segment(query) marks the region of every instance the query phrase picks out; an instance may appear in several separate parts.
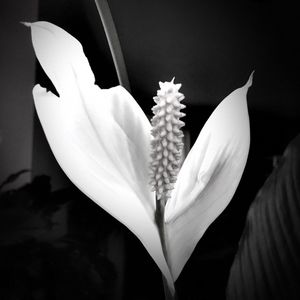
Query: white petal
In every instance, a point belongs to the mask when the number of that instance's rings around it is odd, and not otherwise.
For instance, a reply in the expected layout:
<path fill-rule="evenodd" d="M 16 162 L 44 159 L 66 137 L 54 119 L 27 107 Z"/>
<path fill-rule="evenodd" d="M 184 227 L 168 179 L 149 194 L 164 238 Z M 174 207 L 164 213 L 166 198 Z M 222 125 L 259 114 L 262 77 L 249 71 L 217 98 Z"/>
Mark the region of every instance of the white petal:
<path fill-rule="evenodd" d="M 37 57 L 47 75 L 51 80 L 60 95 L 68 90 L 72 89 L 75 78 L 82 85 L 89 86 L 95 82 L 94 74 L 91 70 L 87 59 L 83 53 L 82 47 L 78 40 L 77 40 L 62 29 L 55 25 L 47 22 L 37 22 L 33 23 L 26 23 L 31 29 L 33 46 Z"/>
<path fill-rule="evenodd" d="M 179 174 L 172 197 L 167 204 L 165 217 L 171 268 L 174 280 L 176 280 L 200 239 L 208 227 L 218 216 L 228 204 L 233 196 L 242 175 L 247 159 L 250 142 L 250 135 L 249 120 L 246 97 L 247 91 L 252 82 L 252 75 L 245 86 L 234 91 L 221 102 L 210 117 L 203 128 L 195 144 L 188 155 Z"/>
<path fill-rule="evenodd" d="M 148 169 L 150 145 L 150 125 L 146 117 L 136 102 L 124 88 L 118 87 L 107 90 L 102 90 L 95 86 L 92 72 L 77 40 L 61 29 L 51 24 L 43 22 L 39 22 L 31 25 L 35 51 L 40 63 L 55 85 L 60 95 L 59 98 L 39 86 L 35 87 L 33 92 L 37 111 L 50 146 L 58 162 L 71 181 L 88 196 L 135 233 L 165 275 L 172 288 L 173 282 L 163 254 L 158 232 L 154 220 L 154 196 L 148 184 Z M 47 59 L 54 53 L 56 58 Z M 72 54 L 68 55 L 69 50 Z"/>

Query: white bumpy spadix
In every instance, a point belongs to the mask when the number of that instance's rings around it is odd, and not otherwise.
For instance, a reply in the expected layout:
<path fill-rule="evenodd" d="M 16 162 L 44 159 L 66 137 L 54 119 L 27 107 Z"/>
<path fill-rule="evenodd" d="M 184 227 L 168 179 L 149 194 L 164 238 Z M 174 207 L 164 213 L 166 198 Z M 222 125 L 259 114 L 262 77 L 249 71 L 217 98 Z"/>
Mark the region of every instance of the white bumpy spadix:
<path fill-rule="evenodd" d="M 38 22 L 31 24 L 25 23 L 31 28 L 34 49 L 39 62 L 59 93 L 59 98 L 37 84 L 33 90 L 36 109 L 50 146 L 59 164 L 71 181 L 89 197 L 126 226 L 138 237 L 167 279 L 170 289 L 174 292 L 174 283 L 196 245 L 206 229 L 223 210 L 232 198 L 240 179 L 246 163 L 249 147 L 249 121 L 246 100 L 246 92 L 252 81 L 252 75 L 245 86 L 233 92 L 219 105 L 208 120 L 182 166 L 166 206 L 165 217 L 168 258 L 168 265 L 164 256 L 157 226 L 155 222 L 155 193 L 151 191 L 149 169 L 150 160 L 151 126 L 144 113 L 129 93 L 120 86 L 104 90 L 94 84 L 95 78 L 79 42 L 62 29 L 48 22 Z"/>
<path fill-rule="evenodd" d="M 185 124 L 179 119 L 185 115 L 185 114 L 179 111 L 186 107 L 181 102 L 184 98 L 183 94 L 179 92 L 181 84 L 174 84 L 174 79 L 170 82 L 159 82 L 160 88 L 154 98 L 156 104 L 152 109 L 154 115 L 151 121 L 152 127 L 151 131 L 153 138 L 151 141 L 152 151 L 151 155 L 150 176 L 150 183 L 156 193 L 156 199 L 164 202 L 171 197 L 171 193 L 178 173 L 182 157 L 181 151 L 184 145 L 182 141 L 183 135 L 181 128 Z"/>

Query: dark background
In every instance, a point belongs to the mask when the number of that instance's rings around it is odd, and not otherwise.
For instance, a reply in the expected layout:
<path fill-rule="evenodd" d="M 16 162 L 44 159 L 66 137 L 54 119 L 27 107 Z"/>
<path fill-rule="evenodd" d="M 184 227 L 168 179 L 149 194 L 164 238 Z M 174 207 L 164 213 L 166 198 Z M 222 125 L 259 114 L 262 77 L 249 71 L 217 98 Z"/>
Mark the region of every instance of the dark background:
<path fill-rule="evenodd" d="M 299 97 L 299 58 L 297 10 L 290 3 L 284 4 L 278 1 L 124 1 L 110 0 L 109 3 L 121 43 L 133 95 L 147 115 L 151 115 L 152 98 L 158 87 L 158 81 L 170 80 L 173 76 L 183 84 L 182 91 L 186 97 L 186 128 L 189 132 L 193 143 L 207 118 L 219 102 L 235 89 L 243 85 L 252 71 L 255 70 L 253 85 L 248 94 L 248 102 L 251 127 L 251 146 L 248 162 L 240 185 L 231 203 L 209 229 L 200 242 L 176 283 L 180 299 L 224 299 L 228 275 L 244 225 L 248 208 L 288 142 L 299 133 L 300 102 Z M 32 142 L 30 163 L 19 162 L 15 167 L 15 171 L 30 167 L 33 183 L 13 192 L 7 192 L 1 196 L 2 222 L 0 229 L 2 286 L 0 290 L 0 298 L 16 295 L 6 299 L 160 299 L 163 293 L 159 271 L 139 241 L 125 228 L 70 185 L 53 158 L 36 117 L 32 114 L 27 123 L 28 137 Z M 39 0 L 34 18 L 52 22 L 68 31 L 81 42 L 96 77 L 96 83 L 103 89 L 119 84 L 103 29 L 93 1 L 53 1 Z M 11 116 L 1 114 L 1 130 L 5 132 L 8 120 L 13 119 L 17 139 L 25 134 L 20 128 L 21 116 L 11 109 Z M 37 64 L 34 77 L 36 81 L 51 89 L 51 85 Z M 1 155 L 2 170 L 9 170 L 7 158 L 14 147 L 12 143 Z M 2 3 L 1 13 L 9 26 L 10 15 L 4 11 L 17 11 L 6 8 Z M 18 32 L 18 36 L 30 40 L 30 33 L 26 29 Z M 1 97 L 2 112 L 9 106 L 8 97 Z M 21 70 L 28 69 L 25 59 L 22 55 L 18 66 Z M 7 84 L 9 76 L 2 74 L 1 84 Z M 0 147 L 5 148 L 5 138 Z"/>

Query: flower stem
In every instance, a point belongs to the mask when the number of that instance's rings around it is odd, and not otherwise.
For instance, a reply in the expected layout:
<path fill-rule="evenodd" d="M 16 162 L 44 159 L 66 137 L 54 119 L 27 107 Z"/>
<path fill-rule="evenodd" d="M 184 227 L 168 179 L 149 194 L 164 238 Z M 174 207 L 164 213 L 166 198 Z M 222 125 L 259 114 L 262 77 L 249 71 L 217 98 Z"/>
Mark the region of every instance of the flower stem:
<path fill-rule="evenodd" d="M 169 288 L 167 281 L 164 276 L 163 274 L 162 277 L 162 278 L 164 290 L 165 300 L 178 300 L 178 298 L 176 292 L 175 290 L 175 294 L 173 296 Z"/>
<path fill-rule="evenodd" d="M 165 229 L 164 215 L 166 202 L 166 198 L 162 197 L 160 200 L 156 200 L 156 207 L 155 218 L 158 228 L 161 241 L 163 253 L 167 262 L 168 266 L 169 264 L 166 236 Z M 178 300 L 176 293 L 173 296 L 170 290 L 166 279 L 162 273 L 163 286 L 164 288 L 165 300 Z"/>
<path fill-rule="evenodd" d="M 158 227 L 160 238 L 161 240 L 163 253 L 168 263 L 167 245 L 166 244 L 165 233 L 164 214 L 166 201 L 164 197 L 163 196 L 160 200 L 156 200 L 156 208 L 155 217 L 156 223 Z"/>

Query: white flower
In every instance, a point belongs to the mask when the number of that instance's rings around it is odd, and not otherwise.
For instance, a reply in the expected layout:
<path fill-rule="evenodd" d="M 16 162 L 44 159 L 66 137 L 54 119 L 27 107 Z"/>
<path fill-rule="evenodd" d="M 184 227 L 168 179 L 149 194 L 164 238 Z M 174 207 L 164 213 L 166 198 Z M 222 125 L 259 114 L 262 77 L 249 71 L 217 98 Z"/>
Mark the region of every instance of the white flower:
<path fill-rule="evenodd" d="M 165 233 L 168 255 L 168 264 L 163 253 L 159 232 L 155 219 L 155 193 L 151 191 L 149 169 L 151 146 L 151 126 L 147 118 L 139 106 L 128 92 L 120 86 L 103 90 L 94 84 L 95 79 L 79 42 L 61 28 L 46 22 L 37 22 L 32 24 L 25 23 L 31 27 L 33 44 L 37 58 L 58 92 L 59 98 L 39 85 L 34 86 L 33 94 L 38 115 L 51 148 L 59 164 L 69 178 L 78 188 L 99 205 L 131 230 L 141 241 L 166 278 L 171 289 L 198 242 L 208 227 L 229 203 L 238 185 L 246 163 L 250 140 L 249 120 L 246 99 L 246 93 L 252 81 L 252 75 L 244 87 L 237 89 L 222 101 L 207 121 L 194 145 L 183 164 L 165 208 Z"/>

